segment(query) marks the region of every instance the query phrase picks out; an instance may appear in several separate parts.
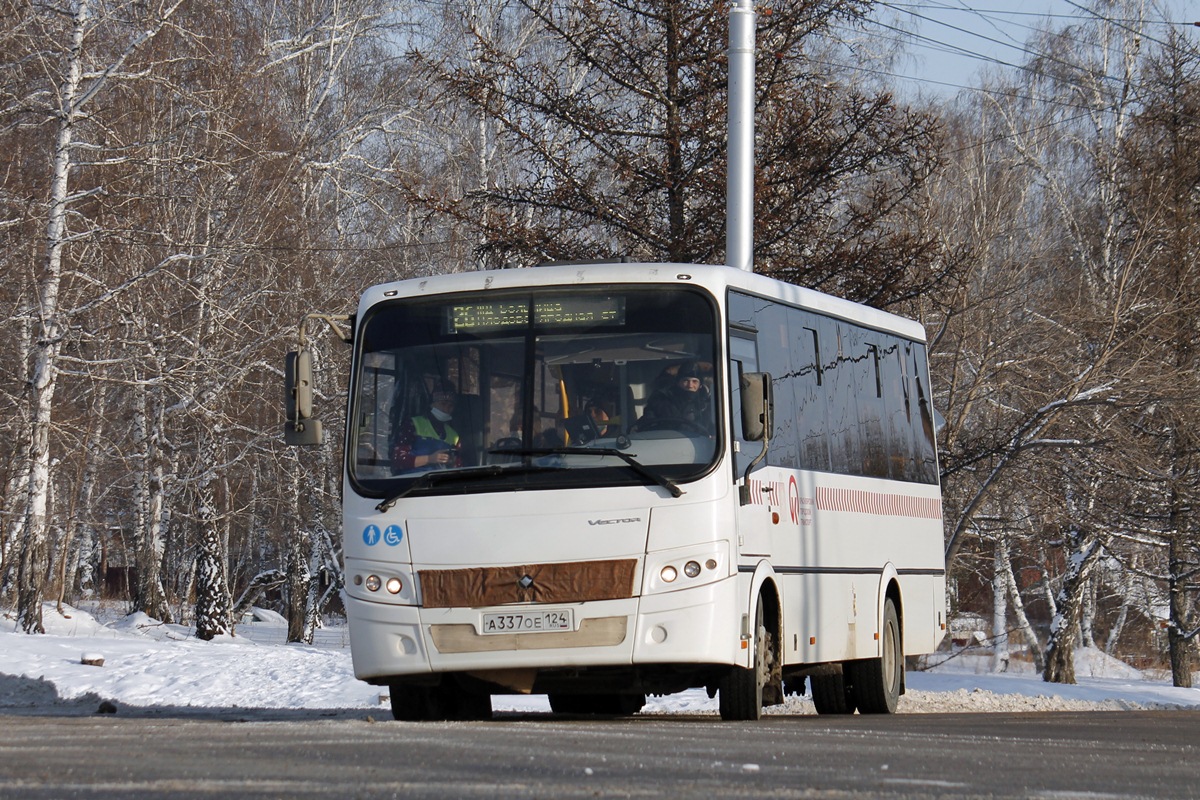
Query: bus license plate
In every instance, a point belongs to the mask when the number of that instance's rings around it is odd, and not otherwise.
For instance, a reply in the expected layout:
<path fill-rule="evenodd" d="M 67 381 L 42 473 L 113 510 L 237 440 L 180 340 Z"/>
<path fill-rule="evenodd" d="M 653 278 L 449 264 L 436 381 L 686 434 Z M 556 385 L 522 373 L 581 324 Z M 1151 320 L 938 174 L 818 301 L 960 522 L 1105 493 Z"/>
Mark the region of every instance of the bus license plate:
<path fill-rule="evenodd" d="M 484 614 L 482 618 L 481 634 L 501 634 L 570 631 L 574 630 L 572 609 L 560 609 L 558 610 L 547 610 Z"/>

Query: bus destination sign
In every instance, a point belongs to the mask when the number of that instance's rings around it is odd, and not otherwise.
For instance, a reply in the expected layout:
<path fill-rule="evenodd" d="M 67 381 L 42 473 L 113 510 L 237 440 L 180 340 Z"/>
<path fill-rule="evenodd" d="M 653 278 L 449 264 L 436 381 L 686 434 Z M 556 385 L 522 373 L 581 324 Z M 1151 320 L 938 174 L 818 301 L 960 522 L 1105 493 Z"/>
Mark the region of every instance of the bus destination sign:
<path fill-rule="evenodd" d="M 608 324 L 625 324 L 625 302 L 623 297 L 599 296 L 543 298 L 533 300 L 533 324 L 540 326 L 582 326 Z M 450 305 L 450 332 L 458 332 L 526 327 L 530 324 L 530 303 L 526 300 L 478 302 Z"/>

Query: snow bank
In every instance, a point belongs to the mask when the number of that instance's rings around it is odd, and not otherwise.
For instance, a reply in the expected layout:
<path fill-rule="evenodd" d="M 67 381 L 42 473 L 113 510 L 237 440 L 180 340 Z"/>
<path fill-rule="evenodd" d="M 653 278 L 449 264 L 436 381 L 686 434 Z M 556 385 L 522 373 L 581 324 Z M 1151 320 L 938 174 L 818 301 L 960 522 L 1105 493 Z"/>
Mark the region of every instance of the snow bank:
<path fill-rule="evenodd" d="M 46 636 L 17 634 L 13 614 L 0 615 L 0 709 L 70 708 L 85 713 L 95 710 L 104 699 L 125 706 L 210 709 L 324 709 L 355 714 L 388 712 L 380 707 L 381 690 L 354 679 L 345 627 L 334 626 L 321 630 L 314 646 L 285 644 L 286 623 L 275 613 L 257 610 L 229 636 L 206 642 L 195 639 L 187 628 L 159 622 L 141 614 L 118 617 L 106 623 L 86 611 L 69 608 L 63 616 L 48 604 L 43 611 Z M 1080 710 L 1200 707 L 1200 689 L 1177 689 L 1161 682 L 1146 680 L 1144 674 L 1095 650 L 1081 650 L 1075 661 L 1079 685 L 1044 684 L 1028 665 L 1014 663 L 1007 674 L 987 674 L 988 658 L 967 656 L 951 659 L 928 671 L 907 673 L 908 692 L 900 701 L 900 713 Z M 717 703 L 699 689 L 663 698 L 650 698 L 643 714 L 717 714 Z M 494 697 L 494 709 L 528 712 L 549 711 L 545 697 Z M 809 700 L 790 696 L 785 704 L 767 711 L 773 714 L 815 714 Z M 104 658 L 101 667 L 81 663 L 81 654 Z"/>

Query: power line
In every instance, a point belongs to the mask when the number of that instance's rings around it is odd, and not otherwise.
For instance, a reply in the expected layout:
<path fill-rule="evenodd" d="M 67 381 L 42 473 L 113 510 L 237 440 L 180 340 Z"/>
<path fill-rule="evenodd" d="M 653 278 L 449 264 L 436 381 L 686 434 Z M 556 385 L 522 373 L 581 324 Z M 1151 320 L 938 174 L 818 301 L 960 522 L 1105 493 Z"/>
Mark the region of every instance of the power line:
<path fill-rule="evenodd" d="M 886 3 L 891 7 L 902 9 L 914 8 L 924 10 L 938 10 L 967 13 L 974 15 L 986 15 L 1048 19 L 1060 19 L 1084 21 L 1094 19 L 1094 14 L 1089 11 L 1087 15 L 1079 14 L 1067 14 L 1051 12 L 1018 11 L 1009 9 L 976 9 L 961 5 L 953 5 L 946 3 Z M 1165 26 L 1182 26 L 1191 27 L 1198 25 L 1194 22 L 1179 22 L 1164 20 L 1146 20 L 1109 18 L 1113 22 L 1122 22 L 1130 24 L 1145 24 Z"/>
<path fill-rule="evenodd" d="M 1143 38 L 1156 43 L 1165 48 L 1172 49 L 1173 45 L 1169 44 L 1151 36 L 1142 31 L 1129 27 L 1129 25 L 1122 21 L 1107 17 L 1092 9 L 1078 4 L 1072 0 L 1065 0 L 1070 5 L 1102 21 L 1107 22 Z"/>
<path fill-rule="evenodd" d="M 1069 0 L 1073 6 L 1088 12 L 1088 16 L 1072 14 L 1038 14 L 1034 12 L 1014 12 L 973 8 L 961 0 L 957 4 L 932 2 L 918 3 L 888 2 L 881 0 L 879 5 L 919 22 L 932 23 L 948 30 L 1022 53 L 1028 58 L 1061 65 L 1073 71 L 1085 69 L 1079 64 L 1066 61 L 1050 53 L 1041 52 L 1030 46 L 1031 36 L 1021 43 L 1010 33 L 1001 27 L 1019 28 L 1032 33 L 1047 32 L 1083 47 L 1091 44 L 1069 35 L 1075 28 L 1065 27 L 1049 31 L 1039 26 L 1013 22 L 1001 22 L 999 17 L 1010 16 L 1069 19 L 1090 22 L 1110 20 L 1131 33 L 1169 48 L 1169 44 L 1124 25 L 1124 20 L 1102 17 Z M 913 43 L 926 50 L 1004 67 L 1036 76 L 1042 74 L 1027 64 L 1016 63 L 964 46 L 957 45 L 890 24 L 880 19 L 869 18 L 874 30 L 866 30 L 867 35 L 874 35 L 893 43 Z M 996 29 L 997 33 L 1009 39 L 1012 43 L 923 14 L 921 10 L 952 11 L 974 16 Z M 845 64 L 842 68 L 895 77 L 908 82 L 986 92 L 990 90 L 947 81 L 894 73 Z M 1089 74 L 1096 80 L 1123 86 L 1125 78 L 1108 75 L 1092 69 Z M 1069 108 L 1083 108 L 1076 104 L 1053 98 L 1041 98 L 1026 94 L 1025 99 L 1056 104 Z M 1142 19 L 1134 21 L 1139 25 L 1158 24 L 1175 26 L 1188 23 L 1164 22 L 1156 20 Z"/>
<path fill-rule="evenodd" d="M 893 3 L 881 2 L 880 5 L 912 16 L 917 19 L 933 23 L 962 34 L 1018 51 L 1031 58 L 1043 59 L 1073 69 L 1078 69 L 1078 65 L 1063 60 L 1052 54 L 1037 51 L 1029 48 L 1027 44 L 1013 44 L 922 14 L 904 9 Z M 963 56 L 1023 71 L 1031 71 L 1027 64 L 1018 64 L 962 47 L 948 45 L 930 37 L 918 36 L 917 38 L 951 47 L 956 51 Z M 906 33 L 901 29 L 876 20 L 875 24 L 900 33 Z M 1096 76 L 1101 79 L 1118 83 L 1120 79 L 1102 73 Z M 978 17 L 982 13 L 964 6 L 964 10 L 972 11 Z"/>
<path fill-rule="evenodd" d="M 1017 99 L 1057 106 L 1068 110 L 1092 112 L 1105 110 L 1090 106 L 1086 106 L 1056 98 L 1042 97 L 1011 87 L 999 89 L 961 84 L 902 74 L 883 69 L 868 67 L 858 64 L 848 64 L 822 59 L 805 58 L 805 62 L 838 70 L 864 73 L 913 82 L 941 86 L 1009 99 Z"/>

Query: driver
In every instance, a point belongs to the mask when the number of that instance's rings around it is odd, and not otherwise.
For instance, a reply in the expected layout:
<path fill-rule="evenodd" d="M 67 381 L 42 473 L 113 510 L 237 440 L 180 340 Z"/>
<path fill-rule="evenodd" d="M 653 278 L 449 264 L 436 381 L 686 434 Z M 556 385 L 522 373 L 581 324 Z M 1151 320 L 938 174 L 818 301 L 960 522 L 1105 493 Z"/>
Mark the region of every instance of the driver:
<path fill-rule="evenodd" d="M 431 393 L 429 413 L 408 418 L 401 426 L 392 449 L 392 472 L 421 471 L 453 468 L 461 465 L 461 444 L 459 436 L 450 423 L 456 406 L 456 398 L 453 384 L 445 381 L 438 383 Z"/>
<path fill-rule="evenodd" d="M 700 369 L 695 362 L 684 362 L 677 370 L 672 384 L 654 393 L 647 402 L 644 414 L 639 422 L 661 421 L 669 426 L 670 421 L 682 421 L 711 434 L 713 423 L 711 397 L 708 387 L 702 382 Z"/>

